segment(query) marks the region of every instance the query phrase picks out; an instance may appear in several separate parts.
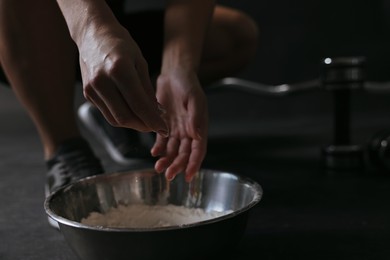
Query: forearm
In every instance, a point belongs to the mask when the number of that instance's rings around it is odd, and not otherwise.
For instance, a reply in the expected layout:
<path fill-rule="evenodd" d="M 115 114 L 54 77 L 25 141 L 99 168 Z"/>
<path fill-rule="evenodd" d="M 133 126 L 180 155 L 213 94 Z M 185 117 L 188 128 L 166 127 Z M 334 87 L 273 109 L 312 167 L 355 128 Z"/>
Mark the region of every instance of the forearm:
<path fill-rule="evenodd" d="M 120 28 L 119 24 L 117 20 L 105 0 L 56 0 L 63 14 L 67 24 L 71 36 L 78 46 L 89 34 L 96 34 L 96 32 L 107 30 L 109 27 L 111 31 L 113 27 L 114 28 Z"/>
<path fill-rule="evenodd" d="M 162 73 L 177 68 L 192 71 L 197 71 L 201 58 L 203 46 L 215 5 L 215 0 L 189 0 L 185 1 L 181 0 L 172 0 L 168 2 L 166 11 L 165 24 L 165 33 L 163 57 Z"/>

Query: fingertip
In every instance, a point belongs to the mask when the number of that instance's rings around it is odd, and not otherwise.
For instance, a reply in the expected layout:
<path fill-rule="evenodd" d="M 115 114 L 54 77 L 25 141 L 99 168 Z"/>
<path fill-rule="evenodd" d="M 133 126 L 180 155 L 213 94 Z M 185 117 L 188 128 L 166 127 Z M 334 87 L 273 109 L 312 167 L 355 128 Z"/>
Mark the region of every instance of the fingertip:
<path fill-rule="evenodd" d="M 185 181 L 189 183 L 192 182 L 193 178 L 194 178 L 194 174 L 186 174 L 185 177 Z"/>
<path fill-rule="evenodd" d="M 174 174 L 172 174 L 167 172 L 166 171 L 165 176 L 168 181 L 170 181 L 174 180 L 174 179 L 176 175 Z"/>
<path fill-rule="evenodd" d="M 171 168 L 167 168 L 167 170 L 165 172 L 165 176 L 168 181 L 171 181 L 175 178 L 176 174 Z"/>
<path fill-rule="evenodd" d="M 154 167 L 157 173 L 162 173 L 165 169 L 162 164 L 160 160 L 159 160 L 155 163 L 155 167 Z"/>
<path fill-rule="evenodd" d="M 160 155 L 160 153 L 159 153 L 157 148 L 156 147 L 152 147 L 150 150 L 150 152 L 153 157 L 156 157 Z"/>
<path fill-rule="evenodd" d="M 189 164 L 187 167 L 186 171 L 185 172 L 185 179 L 187 182 L 191 182 L 196 174 L 199 172 L 200 168 L 200 166 L 196 164 Z"/>

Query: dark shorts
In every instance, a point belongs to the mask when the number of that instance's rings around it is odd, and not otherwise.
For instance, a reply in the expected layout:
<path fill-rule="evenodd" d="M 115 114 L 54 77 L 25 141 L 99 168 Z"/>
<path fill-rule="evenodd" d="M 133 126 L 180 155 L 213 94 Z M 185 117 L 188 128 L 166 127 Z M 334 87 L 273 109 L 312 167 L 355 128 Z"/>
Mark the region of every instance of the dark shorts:
<path fill-rule="evenodd" d="M 161 64 L 161 60 L 163 40 L 163 28 L 164 10 L 153 10 L 141 11 L 134 13 L 125 13 L 120 10 L 116 10 L 112 8 L 118 20 L 124 27 L 128 29 L 134 40 L 136 41 L 149 65 L 149 71 L 151 75 L 153 75 L 159 72 Z M 8 84 L 6 77 L 2 69 L 0 67 L 0 81 L 4 82 Z M 80 72 L 78 67 L 77 72 L 77 79 L 81 80 Z"/>

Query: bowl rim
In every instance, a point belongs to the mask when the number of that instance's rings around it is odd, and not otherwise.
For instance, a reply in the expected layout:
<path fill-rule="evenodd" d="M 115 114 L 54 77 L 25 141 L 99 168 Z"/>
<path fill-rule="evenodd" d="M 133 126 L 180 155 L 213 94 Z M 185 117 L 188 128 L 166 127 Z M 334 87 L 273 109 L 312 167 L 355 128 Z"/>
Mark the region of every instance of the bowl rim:
<path fill-rule="evenodd" d="M 152 232 L 174 230 L 178 230 L 207 225 L 213 223 L 218 222 L 235 217 L 235 216 L 240 215 L 252 208 L 259 203 L 263 196 L 263 190 L 260 184 L 247 176 L 243 176 L 239 174 L 221 170 L 208 169 L 203 168 L 198 171 L 210 171 L 214 173 L 224 173 L 232 175 L 239 178 L 242 181 L 250 185 L 255 192 L 255 196 L 250 203 L 240 209 L 215 218 L 181 225 L 173 225 L 160 227 L 146 228 L 138 228 L 116 227 L 94 226 L 83 224 L 80 222 L 67 219 L 55 213 L 50 207 L 50 202 L 59 194 L 70 188 L 77 183 L 86 182 L 91 179 L 104 178 L 110 175 L 114 175 L 118 174 L 145 171 L 150 171 L 155 169 L 147 167 L 149 168 L 135 169 L 124 171 L 109 172 L 101 174 L 89 176 L 78 180 L 78 181 L 68 184 L 58 189 L 45 198 L 44 203 L 44 209 L 49 218 L 59 223 L 60 229 L 62 225 L 64 225 L 80 229 L 84 229 L 98 231 L 121 232 Z"/>

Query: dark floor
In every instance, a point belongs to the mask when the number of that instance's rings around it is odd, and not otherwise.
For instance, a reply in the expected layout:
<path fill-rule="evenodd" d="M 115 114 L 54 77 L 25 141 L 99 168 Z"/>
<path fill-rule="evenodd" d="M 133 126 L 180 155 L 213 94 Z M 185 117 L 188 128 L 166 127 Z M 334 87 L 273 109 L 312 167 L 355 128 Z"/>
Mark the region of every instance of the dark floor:
<path fill-rule="evenodd" d="M 390 174 L 381 173 L 370 168 L 362 171 L 344 172 L 327 172 L 321 166 L 321 148 L 331 143 L 332 135 L 331 96 L 324 91 L 318 90 L 285 97 L 272 97 L 258 96 L 242 92 L 221 92 L 209 94 L 210 115 L 211 119 L 209 151 L 203 167 L 230 171 L 251 177 L 264 188 L 264 196 L 260 203 L 252 209 L 246 233 L 234 259 L 390 259 Z M 48 225 L 43 207 L 44 197 L 43 188 L 45 173 L 38 136 L 30 120 L 9 89 L 0 88 L 0 222 L 0 260 L 75 260 L 75 256 L 59 232 Z M 270 9 L 276 9 L 276 4 L 269 6 L 270 0 L 258 5 L 253 1 L 244 7 L 255 15 L 261 12 L 264 16 L 256 16 L 260 22 L 270 26 L 263 29 L 264 45 L 254 63 L 242 75 L 248 79 L 275 83 L 299 80 L 317 75 L 316 64 L 318 57 L 327 53 L 344 53 L 340 50 L 312 47 L 306 53 L 300 43 L 307 41 L 311 31 L 298 26 L 303 24 L 310 17 L 297 15 L 304 13 L 298 6 L 278 13 L 294 18 L 292 24 L 269 15 Z M 367 93 L 360 91 L 353 94 L 353 104 L 352 139 L 354 143 L 365 145 L 372 135 L 382 129 L 390 128 L 388 113 L 390 109 L 390 93 Z M 113 163 L 95 139 L 89 139 L 109 171 L 114 171 L 122 167 Z M 385 63 L 377 62 L 377 71 L 386 71 Z M 382 58 L 377 52 L 372 51 L 374 60 Z M 382 74 L 375 74 L 373 78 L 387 78 Z M 277 30 L 281 35 L 272 34 L 271 30 Z M 260 9 L 251 9 L 252 2 Z M 268 46 L 273 46 L 272 50 L 267 52 Z M 364 33 L 371 31 L 364 27 Z M 366 46 L 376 46 L 371 42 Z M 346 10 L 346 6 L 342 5 L 342 10 Z"/>
<path fill-rule="evenodd" d="M 272 99 L 252 96 L 242 93 L 226 93 L 210 94 L 211 123 L 209 152 L 204 167 L 225 170 L 249 176 L 260 183 L 264 190 L 264 198 L 251 212 L 246 234 L 235 259 L 253 259 L 250 255 L 258 255 L 258 259 L 389 259 L 390 225 L 390 174 L 382 175 L 372 171 L 345 173 L 327 173 L 321 167 L 320 149 L 329 143 L 331 138 L 330 116 L 319 108 L 327 105 L 327 95 L 321 92 L 306 93 L 296 96 Z M 60 233 L 48 225 L 43 207 L 44 196 L 43 189 L 45 170 L 41 156 L 41 148 L 35 131 L 29 119 L 17 103 L 11 91 L 1 88 L 0 93 L 0 103 L 3 108 L 0 113 L 3 122 L 0 137 L 0 198 L 0 260 L 29 259 L 76 259 Z M 368 95 L 355 98 L 365 110 L 357 113 L 358 119 L 354 121 L 353 134 L 355 143 L 363 144 L 377 131 L 390 126 L 386 111 L 390 108 L 390 95 L 379 96 Z M 91 141 L 109 170 L 115 171 L 119 167 L 110 160 L 104 150 L 92 139 Z M 241 114 L 219 114 L 224 111 L 229 111 L 231 106 L 240 107 Z M 378 107 L 383 108 L 381 113 Z"/>

